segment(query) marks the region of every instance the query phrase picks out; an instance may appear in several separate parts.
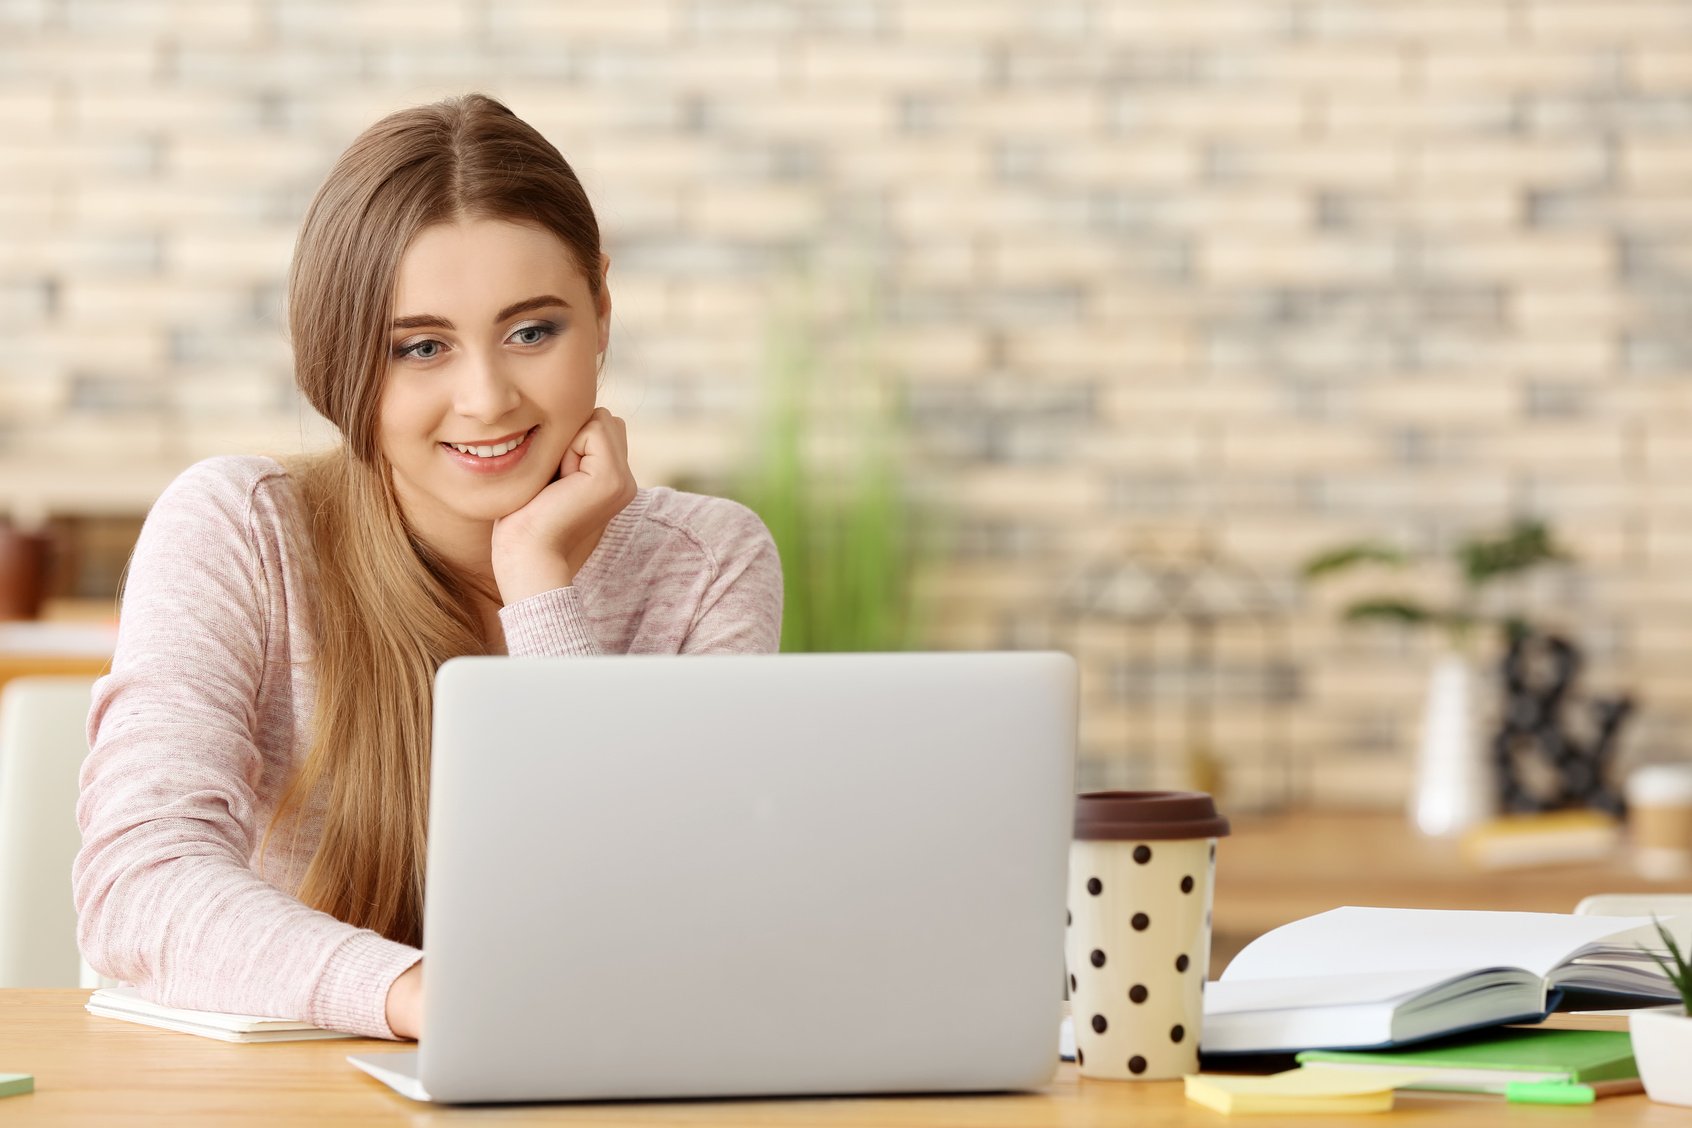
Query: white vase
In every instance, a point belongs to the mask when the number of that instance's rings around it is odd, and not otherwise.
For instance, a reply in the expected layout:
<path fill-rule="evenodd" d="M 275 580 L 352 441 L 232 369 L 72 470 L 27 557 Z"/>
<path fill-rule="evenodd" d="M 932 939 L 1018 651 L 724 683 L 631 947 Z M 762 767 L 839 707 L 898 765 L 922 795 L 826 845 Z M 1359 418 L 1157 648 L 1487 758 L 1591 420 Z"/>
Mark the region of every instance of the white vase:
<path fill-rule="evenodd" d="M 1494 811 L 1494 775 L 1482 728 L 1483 720 L 1479 700 L 1479 676 L 1472 662 L 1456 654 L 1446 654 L 1437 661 L 1432 671 L 1421 730 L 1410 810 L 1412 821 L 1423 833 L 1438 836 L 1455 834 L 1491 816 Z"/>
<path fill-rule="evenodd" d="M 1654 1102 L 1692 1107 L 1692 1069 L 1688 1069 L 1688 1063 L 1692 1063 L 1692 1018 L 1680 1011 L 1647 1010 L 1634 1013 L 1629 1020 L 1630 1035 L 1636 1062 L 1648 1096 Z"/>

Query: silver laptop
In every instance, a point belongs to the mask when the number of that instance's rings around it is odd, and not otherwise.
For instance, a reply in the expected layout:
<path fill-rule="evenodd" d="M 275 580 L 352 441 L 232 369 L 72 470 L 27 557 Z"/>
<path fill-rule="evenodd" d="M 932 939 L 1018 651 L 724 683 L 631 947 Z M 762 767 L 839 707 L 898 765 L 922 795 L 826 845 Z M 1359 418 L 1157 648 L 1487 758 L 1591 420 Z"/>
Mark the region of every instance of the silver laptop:
<path fill-rule="evenodd" d="M 413 1098 L 448 1103 L 1011 1090 L 1041 1087 L 1055 1072 L 1062 1001 L 1065 877 L 1072 822 L 1078 679 L 1072 658 L 1056 653 L 452 659 L 437 675 L 425 922 L 424 1033 L 416 1052 L 357 1055 L 349 1061 Z"/>

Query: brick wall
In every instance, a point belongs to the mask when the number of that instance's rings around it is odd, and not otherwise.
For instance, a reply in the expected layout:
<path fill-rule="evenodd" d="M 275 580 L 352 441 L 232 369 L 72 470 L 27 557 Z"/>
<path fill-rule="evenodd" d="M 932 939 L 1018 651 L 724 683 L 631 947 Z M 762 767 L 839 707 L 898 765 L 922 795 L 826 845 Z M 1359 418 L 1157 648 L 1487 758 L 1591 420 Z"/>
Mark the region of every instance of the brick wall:
<path fill-rule="evenodd" d="M 1648 705 L 1628 744 L 1633 758 L 1684 756 L 1692 705 L 1692 623 L 1683 576 L 1692 561 L 1692 300 L 1692 5 L 1680 0 L 1046 0 L 624 1 L 608 5 L 508 0 L 0 0 L 0 501 L 21 515 L 141 510 L 171 473 L 211 452 L 292 449 L 325 435 L 294 398 L 279 313 L 284 268 L 303 205 L 336 153 L 366 123 L 397 106 L 476 88 L 500 96 L 557 142 L 582 173 L 608 234 L 616 312 L 608 403 L 631 420 L 637 472 L 648 483 L 720 477 L 742 446 L 770 323 L 808 268 L 822 294 L 856 284 L 875 294 L 874 351 L 899 385 L 913 425 L 913 478 L 948 508 L 950 555 L 936 594 L 934 646 L 1005 646 L 1079 637 L 1056 612 L 1087 568 L 1202 544 L 1259 576 L 1283 611 L 1264 636 L 1244 621 L 1219 622 L 1201 734 L 1187 710 L 1190 639 L 1138 633 L 1098 643 L 1089 668 L 1089 783 L 1177 781 L 1195 743 L 1229 765 L 1240 801 L 1290 789 L 1332 800 L 1394 802 L 1402 789 L 1430 641 L 1334 627 L 1334 611 L 1363 581 L 1302 592 L 1293 571 L 1311 549 L 1368 534 L 1431 552 L 1519 512 L 1549 517 L 1582 564 L 1517 593 L 1531 611 L 1574 632 L 1592 651 L 1595 686 L 1633 688 Z"/>

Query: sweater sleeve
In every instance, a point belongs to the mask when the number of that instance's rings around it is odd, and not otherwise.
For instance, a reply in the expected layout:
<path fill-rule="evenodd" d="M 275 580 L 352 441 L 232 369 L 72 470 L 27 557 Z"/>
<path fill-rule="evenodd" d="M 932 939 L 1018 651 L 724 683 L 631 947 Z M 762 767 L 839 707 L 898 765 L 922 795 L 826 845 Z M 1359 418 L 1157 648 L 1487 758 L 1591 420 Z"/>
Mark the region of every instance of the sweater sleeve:
<path fill-rule="evenodd" d="M 679 652 L 685 654 L 712 653 L 771 653 L 779 650 L 784 596 L 783 576 L 778 550 L 766 526 L 752 510 L 736 502 L 717 500 L 713 508 L 720 516 L 720 528 L 714 529 L 709 541 L 711 570 L 700 603 Z"/>
<path fill-rule="evenodd" d="M 603 653 L 594 636 L 577 587 L 572 585 L 540 593 L 500 609 L 499 614 L 508 654 L 514 656 L 591 656 Z"/>
<path fill-rule="evenodd" d="M 318 912 L 261 878 L 248 864 L 263 827 L 256 797 L 263 770 L 258 707 L 268 651 L 267 583 L 254 530 L 252 493 L 260 484 L 213 461 L 191 468 L 164 493 L 147 518 L 129 567 L 111 672 L 96 683 L 77 815 L 83 841 L 72 871 L 80 947 L 91 965 L 169 1006 L 280 1016 L 362 1035 L 393 1038 L 384 1015 L 388 987 L 422 953 Z"/>

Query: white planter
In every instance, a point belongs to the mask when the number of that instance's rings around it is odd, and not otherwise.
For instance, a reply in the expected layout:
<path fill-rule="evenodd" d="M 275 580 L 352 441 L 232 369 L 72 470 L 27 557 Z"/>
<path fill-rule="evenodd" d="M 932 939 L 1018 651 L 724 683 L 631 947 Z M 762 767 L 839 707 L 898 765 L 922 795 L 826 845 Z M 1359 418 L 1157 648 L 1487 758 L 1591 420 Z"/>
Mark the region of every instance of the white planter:
<path fill-rule="evenodd" d="M 1495 809 L 1494 775 L 1482 728 L 1482 714 L 1479 701 L 1481 679 L 1473 664 L 1457 654 L 1446 654 L 1436 663 L 1430 678 L 1429 691 L 1422 725 L 1410 811 L 1413 822 L 1424 834 L 1453 835 L 1491 816 Z"/>
<path fill-rule="evenodd" d="M 1692 1018 L 1681 1012 L 1647 1010 L 1633 1014 L 1629 1021 L 1633 1051 L 1647 1094 L 1652 1101 L 1673 1105 L 1692 1106 L 1692 1037 Z"/>

